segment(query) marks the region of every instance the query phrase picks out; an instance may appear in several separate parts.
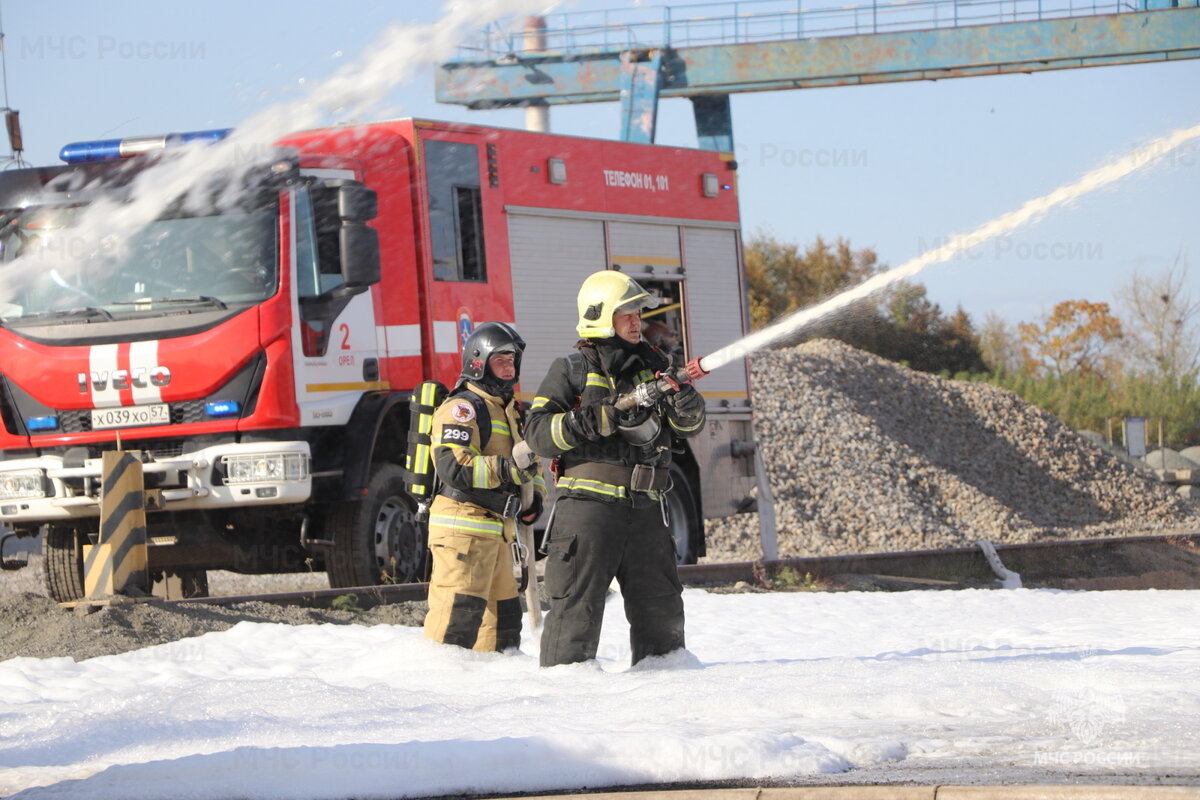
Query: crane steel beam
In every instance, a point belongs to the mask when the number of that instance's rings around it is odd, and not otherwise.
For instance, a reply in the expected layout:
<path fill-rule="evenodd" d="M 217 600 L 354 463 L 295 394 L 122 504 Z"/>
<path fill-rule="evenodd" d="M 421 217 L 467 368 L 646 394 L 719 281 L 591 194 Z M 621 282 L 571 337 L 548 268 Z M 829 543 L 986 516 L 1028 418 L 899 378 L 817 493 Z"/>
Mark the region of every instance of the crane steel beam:
<path fill-rule="evenodd" d="M 662 49 L 657 97 L 721 96 L 729 93 L 924 80 L 1200 58 L 1200 6 L 927 30 Z M 436 101 L 477 108 L 618 101 L 623 86 L 630 87 L 629 58 L 616 50 L 566 54 L 526 54 L 493 61 L 457 60 L 443 63 L 436 72 Z M 644 61 L 654 49 L 648 49 L 636 57 Z"/>
<path fill-rule="evenodd" d="M 662 50 L 653 50 L 643 56 L 639 53 L 629 52 L 622 53 L 620 61 L 622 70 L 620 94 L 623 120 L 622 140 L 643 143 L 652 143 L 654 139 L 661 68 Z"/>

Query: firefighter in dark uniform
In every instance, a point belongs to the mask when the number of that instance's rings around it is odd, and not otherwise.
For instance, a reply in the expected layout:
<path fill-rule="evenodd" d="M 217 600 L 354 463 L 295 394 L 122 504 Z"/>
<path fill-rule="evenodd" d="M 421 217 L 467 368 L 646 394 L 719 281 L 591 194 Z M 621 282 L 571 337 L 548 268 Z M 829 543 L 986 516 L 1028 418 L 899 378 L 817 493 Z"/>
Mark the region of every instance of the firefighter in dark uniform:
<path fill-rule="evenodd" d="M 457 386 L 433 414 L 431 434 L 434 467 L 442 485 L 430 508 L 429 543 L 433 562 L 424 632 L 429 639 L 481 651 L 500 651 L 520 646 L 521 610 L 514 565 L 517 518 L 529 525 L 540 516 L 546 491 L 537 460 L 530 452 L 522 459 L 513 459 L 514 446 L 521 442 L 523 411 L 514 393 L 525 343 L 511 326 L 490 321 L 477 327 L 464 345 L 462 371 Z M 520 508 L 521 483 L 534 482 L 533 500 L 529 508 Z M 488 426 L 489 436 L 481 436 L 481 426 Z"/>
<path fill-rule="evenodd" d="M 613 400 L 671 366 L 667 356 L 641 339 L 641 311 L 659 303 L 634 281 L 617 271 L 600 271 L 585 279 L 578 296 L 579 336 L 575 352 L 553 363 L 531 407 L 526 436 L 534 452 L 545 458 L 558 457 L 556 509 L 549 527 L 544 588 L 551 604 L 541 639 L 540 664 L 546 666 L 590 660 L 596 656 L 606 594 L 613 578 L 619 582 L 630 630 L 632 663 L 684 647 L 684 611 L 676 568 L 674 543 L 668 527 L 665 495 L 670 489 L 669 469 L 675 440 L 698 435 L 706 421 L 704 398 L 688 383 L 653 406 L 625 414 L 617 413 Z"/>

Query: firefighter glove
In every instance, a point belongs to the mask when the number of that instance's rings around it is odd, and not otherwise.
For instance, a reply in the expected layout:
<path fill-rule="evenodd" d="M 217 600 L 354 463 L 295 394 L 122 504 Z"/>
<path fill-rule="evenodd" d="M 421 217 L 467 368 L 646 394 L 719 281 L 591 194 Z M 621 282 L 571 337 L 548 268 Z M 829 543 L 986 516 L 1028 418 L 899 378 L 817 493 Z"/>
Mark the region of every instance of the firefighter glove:
<path fill-rule="evenodd" d="M 529 506 L 521 509 L 518 517 L 521 523 L 527 525 L 532 525 L 541 516 L 543 509 L 543 500 L 541 494 L 535 493 Z"/>
<path fill-rule="evenodd" d="M 523 483 L 532 481 L 536 478 L 537 472 L 536 466 L 531 462 L 529 466 L 525 467 L 521 467 L 518 463 L 515 458 L 504 459 L 508 478 L 511 483 L 518 486 Z"/>
<path fill-rule="evenodd" d="M 618 414 L 611 400 L 607 400 L 603 402 L 581 406 L 571 410 L 568 415 L 570 427 L 581 437 L 590 441 L 598 441 L 611 435 L 616 431 Z"/>
<path fill-rule="evenodd" d="M 703 396 L 690 384 L 683 384 L 679 391 L 668 395 L 668 402 L 676 418 L 696 419 L 705 411 L 705 402 Z"/>
<path fill-rule="evenodd" d="M 523 470 L 527 470 L 533 465 L 535 456 L 532 450 L 526 441 L 522 440 L 514 445 L 512 452 L 512 458 L 518 468 Z"/>

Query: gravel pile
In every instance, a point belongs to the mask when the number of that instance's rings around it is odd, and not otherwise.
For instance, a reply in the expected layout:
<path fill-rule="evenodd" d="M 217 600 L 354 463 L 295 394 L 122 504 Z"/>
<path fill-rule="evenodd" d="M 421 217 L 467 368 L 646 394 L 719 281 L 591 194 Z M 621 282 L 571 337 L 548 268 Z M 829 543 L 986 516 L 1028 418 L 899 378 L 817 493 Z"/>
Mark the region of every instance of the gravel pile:
<path fill-rule="evenodd" d="M 1200 525 L 1200 509 L 1162 484 L 1068 428 L 1056 418 L 1004 390 L 981 384 L 945 380 L 912 370 L 832 340 L 819 340 L 755 355 L 752 370 L 756 414 L 755 430 L 774 495 L 779 556 L 815 556 L 971 546 L 979 539 L 1007 543 L 1162 532 Z M 708 561 L 753 560 L 761 557 L 756 514 L 708 523 Z"/>

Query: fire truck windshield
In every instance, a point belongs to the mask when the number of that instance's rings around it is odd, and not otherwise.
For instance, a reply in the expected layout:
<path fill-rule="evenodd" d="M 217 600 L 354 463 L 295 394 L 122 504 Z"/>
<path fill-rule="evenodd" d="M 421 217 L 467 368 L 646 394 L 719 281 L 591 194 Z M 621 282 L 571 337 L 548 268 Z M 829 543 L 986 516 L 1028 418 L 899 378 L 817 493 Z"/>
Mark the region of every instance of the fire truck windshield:
<path fill-rule="evenodd" d="M 170 313 L 189 306 L 227 308 L 258 303 L 275 293 L 278 283 L 277 254 L 278 204 L 274 197 L 250 208 L 240 207 L 217 213 L 189 214 L 177 208 L 164 214 L 127 239 L 118 247 L 87 247 L 73 230 L 85 206 L 35 206 L 22 209 L 0 210 L 0 319 L 7 322 L 79 317 L 116 319 Z"/>

